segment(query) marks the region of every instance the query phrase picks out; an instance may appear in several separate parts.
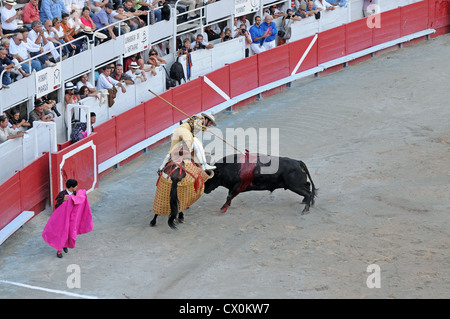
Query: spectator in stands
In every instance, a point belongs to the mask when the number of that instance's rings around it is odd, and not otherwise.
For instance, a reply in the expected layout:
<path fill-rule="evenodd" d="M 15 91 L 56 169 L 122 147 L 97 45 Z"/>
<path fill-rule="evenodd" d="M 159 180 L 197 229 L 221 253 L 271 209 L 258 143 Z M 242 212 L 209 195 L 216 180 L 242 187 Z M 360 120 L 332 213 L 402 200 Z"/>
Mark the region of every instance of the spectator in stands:
<path fill-rule="evenodd" d="M 96 113 L 94 112 L 90 112 L 90 118 L 91 132 L 94 132 L 94 128 L 93 124 L 94 125 L 96 121 Z"/>
<path fill-rule="evenodd" d="M 140 54 L 134 54 L 125 59 L 124 66 L 124 72 L 127 72 L 130 68 L 131 63 L 134 62 L 138 62 L 136 61 L 140 58 Z"/>
<path fill-rule="evenodd" d="M 272 19 L 276 19 L 280 17 L 284 17 L 285 16 L 284 12 L 281 11 L 277 6 L 278 5 L 271 5 L 270 7 L 266 9 L 264 16 L 264 19 L 267 15 L 271 15 L 272 17 Z"/>
<path fill-rule="evenodd" d="M 146 20 L 145 22 L 139 17 L 142 15 L 146 14 L 148 13 L 140 10 L 136 10 L 133 5 L 133 0 L 124 0 L 123 2 L 124 12 L 133 15 L 134 17 L 131 21 L 137 25 L 137 29 L 146 25 Z"/>
<path fill-rule="evenodd" d="M 67 13 L 63 0 L 43 0 L 41 1 L 40 12 L 40 20 L 46 22 L 44 21 L 49 20 L 51 21 L 56 17 L 62 18 L 62 13 Z"/>
<path fill-rule="evenodd" d="M 263 45 L 263 40 L 268 37 L 268 33 L 267 35 L 261 24 L 261 17 L 256 15 L 255 20 L 255 24 L 251 27 L 249 31 L 252 38 L 252 42 L 251 46 L 250 46 L 253 52 L 257 54 L 262 52 L 266 50 L 266 49 Z"/>
<path fill-rule="evenodd" d="M 122 82 L 128 85 L 132 85 L 135 84 L 131 77 L 123 72 L 123 65 L 121 64 L 117 64 L 115 70 L 115 72 L 111 75 L 113 79 L 114 79 L 117 81 Z"/>
<path fill-rule="evenodd" d="M 91 92 L 87 86 L 83 85 L 84 86 L 80 86 L 82 87 L 78 89 L 78 93 L 81 99 L 83 99 L 87 97 L 97 97 L 95 98 L 99 99 L 98 91 L 92 92 Z"/>
<path fill-rule="evenodd" d="M 61 115 L 57 109 L 56 106 L 56 101 L 52 99 L 49 98 L 48 94 L 47 94 L 38 99 L 41 100 L 43 103 L 43 108 L 48 110 L 52 112 L 52 114 L 56 114 L 57 117 L 61 116 Z"/>
<path fill-rule="evenodd" d="M 54 38 L 59 42 L 62 44 L 64 44 L 70 41 L 62 25 L 62 19 L 57 17 L 55 17 L 52 22 L 52 27 L 51 29 L 54 34 Z M 74 55 L 76 51 L 77 47 L 73 43 L 69 43 L 63 47 L 63 53 L 64 51 L 66 57 Z M 63 15 L 67 16 L 67 13 L 63 13 Z"/>
<path fill-rule="evenodd" d="M 3 0 L 4 6 L 0 9 L 1 21 L 2 31 L 5 35 L 14 33 L 19 32 L 18 27 L 18 19 L 22 14 L 22 9 L 15 9 L 14 7 L 17 3 L 13 0 Z"/>
<path fill-rule="evenodd" d="M 204 41 L 203 36 L 202 34 L 197 34 L 196 39 L 195 41 L 191 43 L 191 49 L 195 50 L 202 49 L 210 49 L 214 47 L 214 45 L 212 44 L 207 43 L 209 42 Z"/>
<path fill-rule="evenodd" d="M 22 20 L 24 24 L 24 26 L 28 28 L 29 29 L 31 29 L 31 22 L 40 20 L 39 9 L 38 4 L 39 0 L 30 0 L 23 8 Z"/>
<path fill-rule="evenodd" d="M 336 8 L 325 0 L 315 0 L 315 2 L 314 3 L 316 8 L 323 10 L 327 10 L 331 11 L 335 9 Z"/>
<path fill-rule="evenodd" d="M 265 34 L 269 34 L 268 35 L 263 41 L 263 46 L 266 50 L 274 48 L 276 46 L 275 39 L 277 35 L 277 29 L 276 24 L 272 21 L 273 19 L 271 15 L 267 15 L 264 20 L 264 21 L 261 25 L 262 29 L 264 30 Z"/>
<path fill-rule="evenodd" d="M 130 66 L 130 69 L 126 72 L 126 76 L 127 74 L 136 84 L 136 79 L 140 79 L 141 82 L 145 82 L 147 79 L 145 75 L 145 72 L 143 72 L 140 70 L 139 69 L 139 64 L 138 66 L 137 62 L 132 62 Z"/>
<path fill-rule="evenodd" d="M 43 52 L 38 50 L 30 43 L 33 43 L 39 46 L 43 46 L 44 52 L 50 51 L 55 62 L 59 61 L 60 55 L 55 48 L 53 42 L 48 41 L 44 34 L 44 30 L 42 26 L 42 21 L 33 21 L 31 25 L 32 29 L 28 34 L 27 42 L 30 42 L 28 49 L 32 57 L 33 57 Z M 49 66 L 47 62 L 43 62 L 40 57 L 41 62 L 46 64 Z"/>
<path fill-rule="evenodd" d="M 222 42 L 231 40 L 233 38 L 232 36 L 232 32 L 230 28 L 226 28 L 223 34 L 221 41 Z"/>
<path fill-rule="evenodd" d="M 8 118 L 4 115 L 0 115 L 0 144 L 10 139 L 18 138 L 24 136 L 25 132 L 21 131 L 16 131 L 9 127 L 9 123 Z"/>
<path fill-rule="evenodd" d="M 90 92 L 93 93 L 98 93 L 98 92 L 95 87 L 92 83 L 88 81 L 88 74 L 83 74 L 80 78 L 80 79 L 77 83 L 77 89 L 80 90 L 82 86 L 86 86 L 88 87 Z"/>
<path fill-rule="evenodd" d="M 178 50 L 177 55 L 178 56 L 180 56 L 189 53 L 193 51 L 191 48 L 191 42 L 189 38 L 185 38 L 183 42 L 183 46 Z"/>
<path fill-rule="evenodd" d="M 81 29 L 80 35 L 86 35 L 89 39 L 90 41 L 94 40 L 95 43 L 96 44 L 100 43 L 100 42 L 108 37 L 105 34 L 101 33 L 96 33 L 96 37 L 95 40 L 93 38 L 94 31 L 96 30 L 96 24 L 95 24 L 90 16 L 91 11 L 88 7 L 84 7 L 82 10 L 82 15 L 80 18 L 80 23 L 79 25 Z"/>
<path fill-rule="evenodd" d="M 2 47 L 6 48 L 7 52 L 6 57 L 14 63 L 14 67 L 11 71 L 10 75 L 13 82 L 23 78 L 23 77 L 27 77 L 30 76 L 30 72 L 26 71 L 30 71 L 28 66 L 25 66 L 25 69 L 22 68 L 22 66 L 17 58 L 13 56 L 13 55 L 10 51 L 10 42 L 14 42 L 7 38 L 6 39 L 2 39 L 1 42 Z"/>
<path fill-rule="evenodd" d="M 234 36 L 234 38 L 243 37 L 245 38 L 245 57 L 248 57 L 249 55 L 250 46 L 252 43 L 252 39 L 250 34 L 246 26 L 246 24 L 242 23 L 240 26 L 240 28 L 236 30 L 236 32 Z"/>
<path fill-rule="evenodd" d="M 167 62 L 165 60 L 158 56 L 158 54 L 156 50 L 152 48 L 151 48 L 149 52 L 149 59 L 147 62 L 147 63 L 156 67 L 161 65 L 162 64 L 167 64 Z"/>
<path fill-rule="evenodd" d="M 24 30 L 22 33 L 22 38 L 23 38 L 22 42 L 24 46 L 27 50 L 30 55 L 30 57 L 33 57 L 40 54 L 44 52 L 44 48 L 37 44 L 31 41 L 28 41 L 28 34 L 29 34 L 28 30 Z M 41 68 L 48 66 L 54 66 L 54 63 L 50 62 L 48 57 L 46 55 L 42 55 L 36 59 L 40 62 Z"/>
<path fill-rule="evenodd" d="M 111 89 L 115 86 L 119 86 L 124 94 L 126 91 L 126 89 L 122 82 L 118 81 L 114 79 L 110 76 L 111 72 L 111 70 L 109 66 L 103 68 L 101 73 L 99 75 L 97 82 L 97 89 L 100 90 L 107 89 Z"/>
<path fill-rule="evenodd" d="M 81 16 L 80 17 L 80 21 L 81 23 L 79 24 L 82 30 L 83 28 L 83 30 L 87 27 L 88 27 L 92 30 L 90 31 L 95 31 L 96 27 L 96 24 L 95 24 L 90 16 L 91 12 L 91 10 L 89 7 L 85 6 L 86 7 L 83 7 Z M 101 10 L 100 8 L 99 12 Z"/>
<path fill-rule="evenodd" d="M 64 0 L 67 12 L 71 12 L 74 10 L 79 14 L 77 15 L 81 15 L 82 10 L 84 6 L 91 8 L 91 4 L 89 0 Z"/>
<path fill-rule="evenodd" d="M 162 1 L 160 0 L 146 0 L 149 2 L 148 3 L 142 0 L 134 0 L 135 4 L 134 8 L 138 10 L 141 9 L 141 10 L 145 8 L 142 8 L 146 6 L 145 11 L 149 12 L 153 10 L 156 21 L 161 21 L 162 17 L 161 12 L 161 10 L 154 10 L 156 4 L 157 7 L 159 1 Z M 147 19 L 147 18 L 146 14 L 145 16 L 141 16 L 141 19 Z M 163 4 L 166 0 L 162 0 Z M 153 24 L 151 20 L 149 24 Z"/>
<path fill-rule="evenodd" d="M 241 26 L 241 24 L 245 24 L 247 30 L 249 30 L 251 26 L 250 21 L 248 20 L 246 15 L 242 15 L 240 19 L 237 19 L 236 28 L 234 29 L 240 28 Z M 232 30 L 235 31 L 237 30 Z"/>
<path fill-rule="evenodd" d="M 143 58 L 139 58 L 137 61 L 138 67 L 139 65 L 139 70 L 145 73 L 150 72 L 151 72 L 154 77 L 157 73 L 155 69 L 155 66 L 150 64 L 145 64 L 145 62 Z"/>
<path fill-rule="evenodd" d="M 48 20 L 47 19 L 44 23 L 44 36 L 49 42 L 53 43 L 54 47 L 58 47 L 63 44 L 65 44 L 65 42 L 63 39 L 59 39 L 57 36 L 56 31 L 53 27 L 53 25 L 52 21 Z M 59 47 L 56 51 L 61 52 L 62 58 L 63 60 L 67 58 L 70 52 L 69 51 L 68 46 L 62 46 L 60 51 Z M 56 59 L 56 63 L 57 62 L 61 59 Z"/>
<path fill-rule="evenodd" d="M 211 25 L 207 25 L 209 26 L 204 27 L 204 31 L 205 39 L 207 39 L 208 42 L 211 41 L 221 38 L 221 35 L 220 30 L 218 33 L 213 30 Z"/>
<path fill-rule="evenodd" d="M 75 40 L 75 38 L 79 33 L 81 29 L 76 27 L 72 27 L 69 22 L 70 16 L 66 13 L 62 13 L 61 27 L 64 33 L 64 37 L 63 38 L 65 42 L 69 42 Z M 74 52 L 71 54 L 75 54 L 80 53 L 83 49 L 83 40 L 76 40 L 78 41 L 71 42 L 71 47 L 74 48 Z"/>
<path fill-rule="evenodd" d="M 168 40 L 160 42 L 157 44 L 152 46 L 152 48 L 156 50 L 158 54 L 159 57 L 162 57 L 171 53 L 170 52 L 171 47 Z"/>
<path fill-rule="evenodd" d="M 12 60 L 7 57 L 8 51 L 5 47 L 0 47 L 0 75 L 5 69 L 5 71 L 2 78 L 2 88 L 9 88 L 9 86 L 12 82 L 11 75 L 11 71 L 16 68 Z"/>
<path fill-rule="evenodd" d="M 315 1 L 311 0 L 307 2 L 307 5 L 305 11 L 305 17 L 314 16 L 318 19 L 320 18 L 320 13 L 321 9 L 315 7 L 314 2 Z"/>
<path fill-rule="evenodd" d="M 35 104 L 35 109 L 30 112 L 29 117 L 29 121 L 31 125 L 32 128 L 33 126 L 34 121 L 43 121 L 45 122 L 54 121 L 54 118 L 51 112 L 43 107 L 44 103 L 41 99 L 36 99 Z"/>
<path fill-rule="evenodd" d="M 13 130 L 20 130 L 24 131 L 31 127 L 31 124 L 24 119 L 20 117 L 20 112 L 18 108 L 14 108 L 10 111 L 10 115 L 9 122 L 10 123 Z"/>
<path fill-rule="evenodd" d="M 67 82 L 65 85 L 65 93 L 64 100 L 66 104 L 66 106 L 69 104 L 77 104 L 81 99 L 78 93 L 78 91 L 76 91 L 76 86 L 71 82 Z"/>
<path fill-rule="evenodd" d="M 118 36 L 118 28 L 115 27 L 110 24 L 114 23 L 112 14 L 111 14 L 113 10 L 113 7 L 111 3 L 107 3 L 98 13 L 96 13 L 92 19 L 96 26 L 96 29 L 99 29 L 107 27 L 107 28 L 100 31 L 98 32 L 101 32 L 107 36 L 107 40 L 114 39 Z"/>
<path fill-rule="evenodd" d="M 111 14 L 113 18 L 113 21 L 116 22 L 127 19 L 134 16 L 133 15 L 133 14 L 129 12 L 125 12 L 124 9 L 123 5 L 119 5 L 116 10 L 113 10 Z M 120 23 L 121 34 L 122 33 L 128 33 L 128 32 L 136 30 L 138 26 L 137 23 L 136 23 L 131 20 L 127 20 Z"/>
<path fill-rule="evenodd" d="M 12 39 L 14 40 L 10 42 L 9 52 L 15 60 L 16 59 L 20 63 L 31 58 L 31 56 L 23 42 L 23 33 L 16 33 Z M 34 70 L 39 71 L 43 68 L 38 60 L 34 59 L 35 60 L 31 60 L 31 69 L 29 63 L 23 63 L 21 66 L 24 72 L 30 74 Z"/>

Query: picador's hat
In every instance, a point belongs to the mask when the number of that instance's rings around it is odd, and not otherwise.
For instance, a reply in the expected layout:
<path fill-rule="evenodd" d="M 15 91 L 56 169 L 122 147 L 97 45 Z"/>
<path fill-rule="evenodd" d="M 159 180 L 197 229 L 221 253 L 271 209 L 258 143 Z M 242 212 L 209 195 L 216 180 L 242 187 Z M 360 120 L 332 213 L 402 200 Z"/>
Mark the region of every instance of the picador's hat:
<path fill-rule="evenodd" d="M 212 125 L 216 126 L 216 122 L 214 116 L 212 114 L 202 113 L 201 114 L 202 116 L 209 119 L 211 121 Z"/>

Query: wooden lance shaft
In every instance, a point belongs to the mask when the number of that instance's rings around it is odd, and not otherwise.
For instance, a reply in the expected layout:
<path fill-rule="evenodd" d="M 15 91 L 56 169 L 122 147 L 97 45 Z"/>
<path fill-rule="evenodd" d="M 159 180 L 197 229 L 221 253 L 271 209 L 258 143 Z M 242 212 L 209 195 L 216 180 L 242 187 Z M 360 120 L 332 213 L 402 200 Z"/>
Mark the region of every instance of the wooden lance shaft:
<path fill-rule="evenodd" d="M 148 91 L 178 111 L 184 115 L 188 118 L 191 118 L 191 116 L 190 116 L 180 109 L 165 99 L 159 95 L 153 92 L 152 90 L 148 89 Z M 221 137 L 217 135 L 213 132 L 209 130 L 206 126 L 202 125 L 202 128 L 204 128 L 206 132 L 207 131 L 223 141 L 225 143 L 230 146 L 234 149 L 242 154 L 244 154 L 244 153 L 229 143 Z"/>

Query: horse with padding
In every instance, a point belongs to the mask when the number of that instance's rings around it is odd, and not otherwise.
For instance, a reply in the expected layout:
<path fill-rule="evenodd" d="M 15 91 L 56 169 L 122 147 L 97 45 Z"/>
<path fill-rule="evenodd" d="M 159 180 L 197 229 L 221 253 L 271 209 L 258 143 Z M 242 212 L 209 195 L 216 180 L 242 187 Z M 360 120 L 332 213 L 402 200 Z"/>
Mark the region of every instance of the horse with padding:
<path fill-rule="evenodd" d="M 150 221 L 150 226 L 155 226 L 158 215 L 169 215 L 168 224 L 172 229 L 177 229 L 174 222 L 178 215 L 178 222 L 182 223 L 184 219 L 183 211 L 199 199 L 204 192 L 205 182 L 213 175 L 212 171 L 206 172 L 197 164 L 193 160 L 180 158 L 179 160 L 170 160 L 159 174 L 153 208 L 154 218 Z"/>

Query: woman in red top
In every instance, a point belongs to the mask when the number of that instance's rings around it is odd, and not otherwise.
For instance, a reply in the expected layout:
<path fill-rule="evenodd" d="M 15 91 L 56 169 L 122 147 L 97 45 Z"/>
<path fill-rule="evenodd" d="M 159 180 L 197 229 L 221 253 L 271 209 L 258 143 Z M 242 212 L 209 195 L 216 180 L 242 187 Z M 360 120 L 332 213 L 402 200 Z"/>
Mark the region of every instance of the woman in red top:
<path fill-rule="evenodd" d="M 82 12 L 82 16 L 81 14 L 80 20 L 82 24 L 79 26 L 84 29 L 87 27 L 91 28 L 92 31 L 95 31 L 96 27 L 95 23 L 93 21 L 89 15 L 91 11 L 89 7 L 83 7 Z"/>

